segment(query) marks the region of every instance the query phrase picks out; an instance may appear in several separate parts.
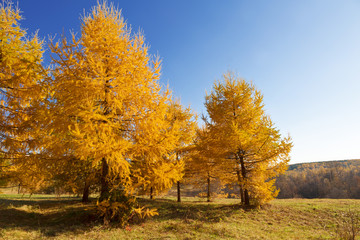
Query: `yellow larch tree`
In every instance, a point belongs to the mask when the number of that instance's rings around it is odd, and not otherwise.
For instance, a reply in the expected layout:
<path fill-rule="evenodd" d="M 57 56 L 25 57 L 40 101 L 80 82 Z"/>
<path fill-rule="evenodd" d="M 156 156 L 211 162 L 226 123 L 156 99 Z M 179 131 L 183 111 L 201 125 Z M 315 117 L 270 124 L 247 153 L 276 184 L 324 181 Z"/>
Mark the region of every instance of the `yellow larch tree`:
<path fill-rule="evenodd" d="M 186 148 L 191 142 L 194 135 L 194 131 L 196 124 L 196 117 L 189 108 L 183 108 L 179 101 L 169 101 L 163 111 L 163 117 L 157 121 L 157 128 L 145 126 L 143 123 L 137 131 L 137 141 L 142 142 L 141 147 L 132 161 L 132 169 L 134 178 L 137 186 L 144 194 L 149 194 L 151 199 L 156 195 L 160 193 L 168 190 L 172 187 L 174 183 L 179 182 L 182 178 L 184 174 L 184 160 L 186 153 Z"/>
<path fill-rule="evenodd" d="M 148 48 L 144 43 L 144 37 L 140 34 L 132 35 L 123 18 L 120 11 L 104 2 L 99 4 L 92 9 L 91 13 L 83 17 L 81 31 L 81 35 L 77 38 L 74 33 L 71 41 L 63 37 L 60 42 L 51 44 L 51 49 L 55 56 L 53 60 L 54 65 L 52 102 L 53 116 L 49 128 L 52 133 L 53 139 L 50 144 L 58 156 L 65 155 L 81 161 L 90 162 L 93 169 L 97 169 L 100 174 L 100 183 L 101 187 L 100 200 L 108 198 L 110 190 L 117 186 L 124 190 L 128 190 L 132 187 L 130 174 L 131 162 L 134 153 L 138 152 L 141 147 L 141 143 L 134 140 L 141 125 L 156 129 L 159 118 L 161 119 L 163 106 L 168 99 L 168 91 L 162 92 L 159 84 L 160 68 L 160 61 L 156 59 L 151 60 L 148 52 Z"/>
<path fill-rule="evenodd" d="M 223 172 L 222 163 L 221 158 L 218 158 L 218 150 L 216 149 L 216 145 L 211 142 L 213 140 L 210 136 L 209 130 L 205 125 L 197 129 L 196 136 L 190 156 L 186 166 L 186 177 L 191 184 L 202 189 L 205 184 L 207 189 L 206 193 L 208 203 L 212 200 L 211 188 L 213 181 L 219 181 L 221 182 L 224 177 L 225 172 Z"/>
<path fill-rule="evenodd" d="M 14 7 L 11 1 L 3 1 L 0 5 L 0 95 L 0 148 L 3 164 L 0 168 L 1 171 L 13 172 L 12 176 L 16 176 L 16 181 L 20 182 L 24 187 L 34 189 L 43 178 L 41 171 L 42 165 L 39 156 L 39 138 L 41 134 L 41 128 L 39 121 L 40 108 L 42 108 L 41 100 L 44 96 L 41 85 L 44 79 L 46 72 L 41 65 L 43 52 L 42 47 L 42 42 L 35 34 L 32 38 L 28 38 L 25 30 L 20 27 L 19 22 L 21 18 L 19 9 Z"/>
<path fill-rule="evenodd" d="M 219 81 L 215 82 L 212 92 L 206 96 L 205 104 L 209 118 L 206 124 L 209 129 L 212 142 L 216 146 L 219 151 L 218 153 L 228 171 L 232 172 L 233 180 L 239 184 L 241 200 L 243 204 L 250 205 L 250 199 L 255 204 L 262 204 L 270 200 L 278 194 L 274 187 L 274 177 L 286 170 L 289 159 L 289 154 L 292 147 L 291 137 L 282 138 L 279 130 L 275 128 L 269 116 L 265 114 L 263 101 L 263 97 L 254 85 L 236 77 L 234 74 L 229 72 L 223 75 L 223 81 Z"/>
<path fill-rule="evenodd" d="M 139 193 L 150 195 L 151 200 L 155 196 L 169 188 L 173 185 L 173 183 L 182 177 L 181 173 L 183 168 L 183 165 L 177 163 L 173 153 L 171 152 L 174 147 L 176 136 L 169 120 L 169 103 L 157 108 L 157 115 L 150 118 L 145 119 L 142 124 L 137 126 L 134 136 L 134 139 L 137 147 L 134 149 L 131 164 L 132 177 L 134 186 Z"/>
<path fill-rule="evenodd" d="M 197 115 L 189 108 L 191 107 L 184 108 L 181 104 L 179 100 L 174 100 L 170 106 L 170 110 L 169 119 L 172 125 L 172 129 L 175 133 L 176 137 L 175 145 L 172 152 L 175 154 L 176 160 L 178 164 L 182 164 L 185 167 L 190 158 L 190 153 L 193 148 L 193 143 L 196 135 L 197 123 Z M 181 179 L 176 182 L 177 184 L 177 201 L 181 203 Z M 181 173 L 183 178 L 184 175 L 184 168 Z"/>

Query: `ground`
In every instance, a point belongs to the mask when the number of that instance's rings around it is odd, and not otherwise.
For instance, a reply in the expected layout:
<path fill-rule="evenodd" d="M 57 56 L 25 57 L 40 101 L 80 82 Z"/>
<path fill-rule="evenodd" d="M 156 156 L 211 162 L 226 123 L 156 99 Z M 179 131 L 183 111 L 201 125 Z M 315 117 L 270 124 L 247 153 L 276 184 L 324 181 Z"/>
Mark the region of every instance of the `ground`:
<path fill-rule="evenodd" d="M 202 199 L 196 198 L 184 198 L 183 203 L 176 203 L 175 198 L 167 197 L 152 200 L 139 198 L 140 203 L 149 207 L 158 209 L 159 215 L 139 223 L 133 223 L 123 228 L 115 226 L 104 227 L 101 221 L 97 219 L 95 209 L 96 199 L 87 204 L 82 204 L 79 198 L 71 197 L 57 197 L 53 195 L 34 195 L 0 194 L 0 239 L 137 239 L 339 239 L 344 232 L 352 225 L 359 227 L 358 223 L 351 223 L 350 219 L 357 220 L 360 215 L 360 200 L 311 199 L 276 199 L 259 209 L 245 209 L 240 207 L 238 199 L 217 199 L 209 204 Z"/>

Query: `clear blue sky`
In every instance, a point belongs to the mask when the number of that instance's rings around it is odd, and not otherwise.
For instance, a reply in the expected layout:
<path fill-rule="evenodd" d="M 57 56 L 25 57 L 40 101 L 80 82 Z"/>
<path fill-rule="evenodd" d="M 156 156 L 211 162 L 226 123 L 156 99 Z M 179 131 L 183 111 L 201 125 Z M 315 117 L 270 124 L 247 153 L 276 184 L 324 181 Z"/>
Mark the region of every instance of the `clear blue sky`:
<path fill-rule="evenodd" d="M 162 83 L 169 84 L 175 95 L 181 98 L 183 104 L 189 105 L 200 114 L 206 112 L 203 106 L 205 91 L 211 91 L 213 82 L 229 69 L 245 79 L 254 82 L 258 89 L 263 93 L 266 110 L 283 134 L 291 133 L 294 144 L 291 163 L 360 158 L 360 2 L 347 0 L 335 1 L 328 0 L 270 1 L 263 0 L 255 1 L 228 0 L 224 1 L 211 0 L 195 1 L 188 0 L 174 1 L 165 0 L 159 1 L 114 0 L 113 3 L 121 9 L 125 18 L 136 33 L 140 28 L 144 34 L 153 54 L 159 54 L 163 61 Z M 39 35 L 46 39 L 48 35 L 67 33 L 71 30 L 80 32 L 80 16 L 96 4 L 96 0 L 56 1 L 40 0 L 24 1 L 18 3 L 25 19 L 21 23 L 30 33 L 39 30 Z"/>

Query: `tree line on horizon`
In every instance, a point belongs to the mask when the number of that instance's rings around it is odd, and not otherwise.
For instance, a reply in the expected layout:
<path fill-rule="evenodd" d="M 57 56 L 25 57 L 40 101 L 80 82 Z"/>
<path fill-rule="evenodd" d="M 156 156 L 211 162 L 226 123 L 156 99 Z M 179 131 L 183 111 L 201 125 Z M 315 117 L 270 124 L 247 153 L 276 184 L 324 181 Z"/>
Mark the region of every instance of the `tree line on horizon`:
<path fill-rule="evenodd" d="M 356 199 L 360 199 L 360 160 L 348 160 L 346 161 L 333 161 L 329 162 L 307 163 L 291 165 L 285 173 L 277 178 L 275 186 L 280 189 L 281 189 L 277 198 L 326 198 L 343 199 L 347 198 Z"/>
<path fill-rule="evenodd" d="M 204 98 L 208 116 L 203 116 L 204 126 L 198 126 L 196 114 L 188 107 L 184 107 L 172 94 L 170 88 L 160 86 L 161 62 L 158 57 L 151 56 L 142 34 L 133 34 L 121 15 L 119 10 L 105 2 L 100 3 L 82 18 L 80 35 L 73 34 L 69 39 L 63 36 L 57 41 L 50 39 L 48 44 L 52 61 L 48 67 L 42 61 L 45 42 L 35 34 L 31 39 L 19 25 L 20 11 L 9 2 L 2 2 L 0 9 L 1 24 L 0 33 L 0 119 L 0 183 L 19 185 L 31 193 L 47 187 L 60 188 L 83 195 L 83 201 L 87 201 L 91 191 L 99 193 L 99 208 L 112 212 L 128 212 L 133 210 L 133 196 L 140 194 L 155 196 L 171 188 L 174 184 L 178 184 L 178 201 L 180 201 L 181 181 L 200 182 L 204 179 L 209 187 L 215 179 L 220 179 L 223 184 L 234 184 L 238 186 L 241 203 L 247 206 L 251 204 L 261 205 L 277 196 L 278 191 L 274 184 L 275 178 L 286 170 L 292 145 L 291 137 L 282 137 L 279 131 L 264 110 L 263 96 L 255 86 L 229 72 L 224 74 L 222 80 L 216 81 L 210 94 Z M 120 208 L 118 202 L 126 203 L 126 209 Z"/>

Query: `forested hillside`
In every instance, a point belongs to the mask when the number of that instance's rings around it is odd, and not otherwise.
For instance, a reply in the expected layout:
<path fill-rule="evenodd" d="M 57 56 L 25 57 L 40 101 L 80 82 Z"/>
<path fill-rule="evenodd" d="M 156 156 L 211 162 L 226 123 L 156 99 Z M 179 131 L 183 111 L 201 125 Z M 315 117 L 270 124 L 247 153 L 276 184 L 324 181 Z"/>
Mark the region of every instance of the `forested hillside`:
<path fill-rule="evenodd" d="M 277 198 L 293 198 L 297 197 L 302 198 L 349 198 L 360 199 L 360 159 L 355 160 L 347 160 L 339 161 L 319 162 L 298 164 L 290 165 L 288 170 L 277 178 L 276 184 L 277 188 L 280 188 L 280 192 Z"/>

